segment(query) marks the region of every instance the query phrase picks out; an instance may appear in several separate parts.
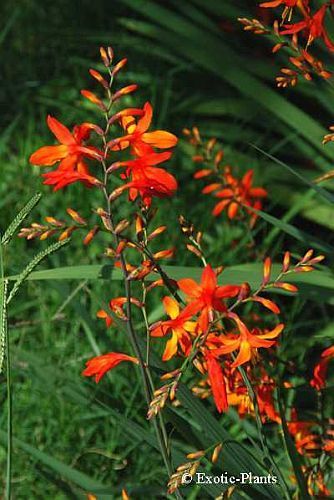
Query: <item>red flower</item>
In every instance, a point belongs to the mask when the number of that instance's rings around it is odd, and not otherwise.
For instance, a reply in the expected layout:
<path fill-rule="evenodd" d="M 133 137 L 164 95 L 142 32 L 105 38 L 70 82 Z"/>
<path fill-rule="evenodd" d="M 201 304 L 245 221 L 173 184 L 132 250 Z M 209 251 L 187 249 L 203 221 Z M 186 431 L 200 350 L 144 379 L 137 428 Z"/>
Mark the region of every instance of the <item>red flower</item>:
<path fill-rule="evenodd" d="M 253 174 L 253 170 L 248 170 L 240 181 L 236 180 L 229 172 L 226 176 L 227 186 L 215 193 L 215 197 L 223 199 L 213 208 L 213 215 L 218 216 L 227 207 L 227 216 L 231 219 L 235 218 L 239 210 L 241 205 L 262 209 L 262 205 L 260 199 L 267 196 L 267 192 L 265 189 L 258 187 L 259 188 L 252 187 Z M 207 192 L 205 187 L 203 190 L 204 193 Z"/>
<path fill-rule="evenodd" d="M 188 299 L 189 303 L 184 310 L 184 314 L 188 314 L 192 315 L 200 312 L 198 324 L 201 331 L 206 332 L 208 328 L 209 322 L 213 320 L 213 311 L 216 310 L 222 312 L 226 312 L 226 307 L 223 301 L 223 299 L 230 297 L 235 297 L 239 292 L 240 287 L 232 285 L 220 286 L 217 285 L 217 277 L 211 266 L 207 265 L 202 274 L 201 283 L 199 284 L 192 279 L 182 279 L 178 281 L 178 285 L 181 291 L 185 293 Z"/>
<path fill-rule="evenodd" d="M 126 319 L 126 316 L 122 308 L 127 302 L 127 297 L 117 297 L 109 301 L 109 307 L 112 312 L 117 316 L 123 319 Z M 108 329 L 112 325 L 114 321 L 111 315 L 106 311 L 101 309 L 97 313 L 97 317 L 104 320 Z M 131 303 L 139 307 L 143 305 L 135 298 L 130 298 Z"/>
<path fill-rule="evenodd" d="M 189 333 L 195 332 L 196 324 L 197 323 L 189 321 L 189 316 L 184 315 L 180 310 L 179 306 L 176 300 L 170 297 L 164 297 L 163 302 L 164 307 L 167 314 L 171 319 L 166 321 L 156 323 L 151 328 L 151 335 L 155 337 L 159 337 L 167 335 L 168 333 L 172 333 L 172 337 L 168 340 L 162 359 L 166 361 L 172 358 L 177 353 L 178 345 L 179 344 L 183 352 L 186 356 L 189 355 L 191 347 L 191 339 Z"/>
<path fill-rule="evenodd" d="M 326 380 L 328 368 L 329 363 L 332 358 L 334 358 L 334 345 L 333 345 L 322 352 L 320 362 L 315 365 L 313 373 L 313 377 L 311 381 L 310 380 L 310 385 L 317 390 L 323 389 L 326 385 Z"/>
<path fill-rule="evenodd" d="M 236 314 L 230 312 L 229 317 L 235 321 L 238 327 L 240 333 L 237 335 L 232 334 L 228 336 L 221 335 L 219 339 L 223 346 L 218 348 L 213 351 L 214 355 L 219 355 L 231 353 L 239 349 L 238 355 L 230 367 L 234 368 L 248 362 L 252 357 L 252 350 L 260 348 L 268 348 L 276 344 L 275 338 L 280 334 L 284 327 L 284 324 L 279 324 L 272 330 L 261 334 L 258 329 L 254 329 L 250 332 L 247 327 Z"/>
<path fill-rule="evenodd" d="M 324 26 L 324 18 L 329 4 L 325 4 L 312 16 L 307 14 L 304 20 L 294 24 L 290 25 L 284 25 L 285 30 L 281 31 L 280 34 L 285 35 L 294 34 L 305 30 L 308 36 L 307 46 L 309 46 L 314 40 L 318 38 L 322 38 L 329 50 L 334 51 L 334 43 L 330 40 L 326 30 Z"/>
<path fill-rule="evenodd" d="M 137 358 L 129 356 L 125 354 L 113 352 L 93 358 L 86 362 L 86 369 L 82 373 L 82 375 L 87 376 L 94 376 L 97 384 L 105 374 L 107 372 L 115 367 L 120 363 L 124 361 L 129 361 L 138 364 L 139 362 Z"/>
<path fill-rule="evenodd" d="M 95 127 L 87 122 L 74 127 L 72 134 L 66 127 L 53 117 L 48 116 L 47 123 L 50 129 L 60 143 L 59 145 L 49 146 L 42 147 L 32 154 L 30 158 L 30 163 L 40 166 L 51 166 L 60 161 L 58 168 L 54 171 L 42 175 L 45 179 L 44 184 L 53 185 L 55 191 L 77 181 L 83 182 L 88 187 L 101 184 L 99 180 L 90 175 L 88 168 L 83 159 L 87 158 L 101 160 L 102 154 L 97 148 L 84 145 L 84 141 L 89 137 L 91 129 Z"/>
<path fill-rule="evenodd" d="M 288 15 L 290 20 L 292 14 L 293 8 L 298 7 L 303 13 L 307 12 L 305 10 L 308 6 L 308 0 L 273 0 L 265 2 L 264 2 L 260 4 L 260 7 L 265 8 L 275 8 L 281 6 L 279 5 L 284 5 L 285 7 L 282 15 L 283 21 Z"/>
<path fill-rule="evenodd" d="M 228 404 L 226 388 L 225 382 L 221 365 L 217 359 L 213 356 L 209 350 L 205 350 L 205 358 L 207 365 L 208 375 L 214 399 L 218 412 L 222 412 L 228 410 Z"/>
<path fill-rule="evenodd" d="M 144 114 L 138 121 L 137 124 L 133 117 L 128 117 L 122 118 L 122 124 L 127 133 L 128 134 L 112 141 L 113 146 L 112 149 L 126 149 L 130 144 L 132 154 L 139 156 L 150 154 L 154 151 L 152 147 L 161 148 L 159 149 L 171 148 L 175 146 L 178 140 L 176 136 L 164 130 L 159 130 L 151 132 L 147 132 L 151 124 L 153 111 L 150 103 L 146 102 L 143 108 Z"/>
<path fill-rule="evenodd" d="M 171 156 L 172 152 L 158 153 L 153 152 L 142 157 L 127 161 L 114 163 L 112 168 L 114 170 L 120 167 L 127 167 L 125 174 L 120 175 L 123 178 L 131 178 L 129 182 L 115 190 L 112 196 L 118 197 L 124 190 L 129 189 L 129 197 L 131 201 L 135 200 L 138 195 L 142 198 L 145 205 L 150 206 L 153 197 L 157 197 L 161 198 L 173 196 L 178 186 L 175 177 L 164 169 L 153 166 L 168 160 Z"/>

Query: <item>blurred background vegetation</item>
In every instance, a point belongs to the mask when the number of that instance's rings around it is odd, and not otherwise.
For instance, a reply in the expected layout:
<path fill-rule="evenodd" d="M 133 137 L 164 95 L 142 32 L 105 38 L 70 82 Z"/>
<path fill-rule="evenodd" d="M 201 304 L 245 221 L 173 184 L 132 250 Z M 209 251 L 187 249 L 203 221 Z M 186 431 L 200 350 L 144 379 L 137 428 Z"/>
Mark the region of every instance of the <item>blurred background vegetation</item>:
<path fill-rule="evenodd" d="M 329 245 L 333 243 L 334 220 L 331 207 L 304 183 L 333 168 L 334 147 L 320 145 L 327 127 L 334 123 L 333 86 L 323 81 L 300 82 L 296 89 L 276 90 L 274 79 L 282 64 L 283 55 L 272 56 L 268 40 L 244 33 L 236 18 L 258 16 L 257 2 L 240 0 L 151 0 L 119 0 L 107 1 L 73 0 L 17 1 L 5 0 L 1 3 L 0 142 L 1 177 L 0 190 L 0 227 L 5 228 L 16 212 L 38 190 L 44 195 L 29 222 L 41 221 L 47 214 L 61 218 L 67 206 L 78 209 L 83 216 L 89 216 L 90 205 L 83 206 L 83 188 L 77 185 L 53 195 L 42 183 L 39 170 L 28 165 L 28 157 L 35 149 L 53 140 L 44 122 L 48 112 L 70 126 L 93 113 L 80 96 L 80 89 L 93 87 L 87 68 L 99 68 L 98 49 L 100 45 L 112 45 L 118 59 L 126 56 L 130 62 L 121 77 L 122 83 L 137 83 L 141 86 L 133 99 L 137 105 L 149 99 L 155 110 L 155 124 L 180 136 L 183 128 L 196 124 L 204 137 L 216 136 L 223 144 L 227 163 L 235 165 L 240 173 L 250 168 L 256 169 L 256 184 L 264 185 L 270 194 L 265 210 Z M 120 331 L 107 331 L 94 315 L 100 306 L 98 297 L 103 296 L 105 301 L 119 293 L 118 285 L 109 282 L 31 281 L 20 294 L 10 312 L 10 338 L 13 356 L 14 434 L 22 443 L 16 443 L 13 462 L 14 498 L 79 498 L 91 488 L 94 480 L 107 484 L 111 492 L 107 498 L 118 498 L 122 487 L 128 487 L 134 498 L 158 498 L 162 493 L 163 468 L 158 454 L 134 432 L 126 431 L 118 422 L 119 413 L 134 422 L 143 420 L 143 410 L 140 383 L 129 384 L 127 367 L 121 368 L 97 387 L 79 376 L 84 363 L 95 352 L 128 349 Z M 231 242 L 242 237 L 242 229 L 231 227 L 222 216 L 218 224 L 210 217 L 211 199 L 200 195 L 201 183 L 192 179 L 196 166 L 191 162 L 188 145 L 181 140 L 170 168 L 178 178 L 182 189 L 173 201 L 163 203 L 166 208 L 172 203 L 169 237 L 179 249 L 174 264 L 197 265 L 195 257 L 184 252 L 175 214 L 183 213 L 206 231 L 204 241 L 213 265 L 250 262 L 255 257 L 245 254 L 242 246 L 232 249 Z M 317 342 L 332 335 L 331 307 L 319 297 L 319 301 L 295 298 L 287 317 L 297 345 L 308 345 L 310 358 L 320 351 Z M 261 254 L 267 253 L 279 260 L 283 249 L 291 247 L 297 256 L 308 248 L 278 228 L 262 221 L 257 226 L 255 237 Z M 83 249 L 81 235 L 74 235 L 70 248 L 51 257 L 44 267 L 103 262 L 98 241 Z M 6 255 L 7 272 L 14 275 L 46 243 L 28 242 L 16 239 Z M 79 489 L 64 464 L 85 474 L 86 488 Z M 254 148 L 254 145 L 288 164 L 304 181 Z M 294 347 L 292 355 L 306 368 L 305 350 Z M 5 448 L 0 448 L 0 482 L 4 483 Z M 231 415 L 232 434 L 240 435 L 241 429 Z M 1 408 L 5 406 L 5 385 L 0 383 Z M 5 411 L 0 412 L 0 428 L 5 429 Z M 152 304 L 153 315 L 160 311 L 158 301 Z M 293 320 L 302 309 L 302 320 Z M 196 490 L 191 498 L 203 498 Z M 334 184 L 328 183 L 325 188 L 332 190 Z M 318 48 L 324 59 L 329 57 Z"/>

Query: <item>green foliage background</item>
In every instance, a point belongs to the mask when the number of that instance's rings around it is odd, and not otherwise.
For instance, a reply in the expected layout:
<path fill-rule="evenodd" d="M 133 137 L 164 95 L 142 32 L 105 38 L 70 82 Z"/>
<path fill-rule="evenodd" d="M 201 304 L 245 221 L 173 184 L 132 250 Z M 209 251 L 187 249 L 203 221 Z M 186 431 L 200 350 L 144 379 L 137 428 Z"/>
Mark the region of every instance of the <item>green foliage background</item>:
<path fill-rule="evenodd" d="M 333 205 L 306 183 L 333 167 L 334 148 L 321 146 L 322 137 L 334 120 L 333 86 L 323 81 L 300 82 L 296 89 L 282 91 L 275 88 L 274 78 L 283 62 L 280 54 L 272 58 L 268 41 L 243 33 L 235 18 L 256 15 L 256 1 L 192 0 L 178 1 L 120 0 L 92 2 L 87 0 L 21 1 L 4 0 L 2 4 L 0 39 L 1 62 L 0 197 L 0 227 L 4 229 L 23 204 L 37 191 L 44 193 L 42 200 L 28 222 L 39 221 L 48 214 L 61 218 L 67 206 L 78 209 L 83 216 L 89 216 L 90 204 L 82 204 L 84 189 L 76 185 L 54 195 L 41 183 L 40 170 L 29 165 L 28 156 L 39 146 L 50 143 L 51 137 L 44 120 L 48 112 L 69 125 L 87 118 L 90 107 L 83 103 L 79 89 L 94 87 L 86 70 L 97 66 L 99 45 L 112 45 L 118 58 L 128 56 L 129 64 L 121 79 L 122 83 L 140 83 L 134 101 L 139 105 L 150 99 L 155 110 L 155 125 L 181 135 L 182 128 L 196 124 L 205 137 L 217 136 L 224 146 L 227 162 L 237 166 L 240 172 L 254 167 L 257 182 L 266 187 L 270 194 L 265 210 L 277 219 L 260 222 L 255 236 L 260 256 L 268 254 L 278 261 L 287 247 L 300 256 L 312 239 L 326 251 L 326 284 L 320 276 L 320 286 L 292 300 L 285 301 L 284 319 L 290 339 L 288 355 L 299 363 L 300 371 L 309 375 L 313 361 L 333 336 L 332 303 Z M 85 361 L 95 353 L 129 349 L 122 331 L 108 330 L 94 317 L 102 297 L 105 302 L 121 291 L 117 281 L 88 279 L 83 275 L 81 280 L 29 281 L 10 308 L 10 338 L 13 360 L 15 454 L 13 458 L 14 498 L 83 498 L 100 483 L 107 485 L 108 491 L 102 498 L 119 498 L 122 487 L 128 488 L 134 498 L 160 498 L 164 491 L 165 475 L 159 455 L 151 445 L 149 427 L 143 424 L 144 411 L 140 385 L 130 368 L 121 367 L 97 387 L 80 376 Z M 180 250 L 171 265 L 198 266 L 195 256 L 186 255 L 175 216 L 181 212 L 205 230 L 204 244 L 213 264 L 234 265 L 251 262 L 243 244 L 231 250 L 231 241 L 240 238 L 242 230 L 230 226 L 222 216 L 218 224 L 210 217 L 211 201 L 200 194 L 201 184 L 191 178 L 195 167 L 190 159 L 188 146 L 181 140 L 171 166 L 182 187 L 175 199 L 162 204 L 170 213 L 168 242 L 172 241 Z M 44 269 L 77 264 L 103 264 L 98 240 L 83 249 L 79 233 L 73 237 L 70 247 L 50 257 Z M 6 252 L 7 274 L 14 276 L 45 243 L 15 239 Z M 193 416 L 194 426 L 187 441 L 178 428 L 175 435 L 177 452 L 189 452 L 190 443 L 201 445 L 194 435 L 198 424 Z M 233 437 L 245 437 L 245 428 L 232 411 L 224 420 L 224 428 L 230 428 Z M 4 430 L 6 421 L 4 376 L 0 376 L 0 428 Z M 315 401 L 305 387 L 305 398 L 299 403 L 306 416 L 313 412 Z M 4 483 L 5 448 L 0 448 L 0 482 Z M 212 498 L 212 494 L 194 489 L 188 498 Z M 162 309 L 157 297 L 152 303 L 152 317 L 157 318 Z M 254 145 L 290 166 L 292 171 L 255 149 Z M 326 194 L 333 192 L 333 183 L 327 183 Z M 289 223 L 305 233 L 297 235 Z M 324 59 L 330 58 L 318 47 L 319 52 Z M 75 477 L 74 468 L 85 476 Z M 164 222 L 164 211 L 157 216 Z"/>

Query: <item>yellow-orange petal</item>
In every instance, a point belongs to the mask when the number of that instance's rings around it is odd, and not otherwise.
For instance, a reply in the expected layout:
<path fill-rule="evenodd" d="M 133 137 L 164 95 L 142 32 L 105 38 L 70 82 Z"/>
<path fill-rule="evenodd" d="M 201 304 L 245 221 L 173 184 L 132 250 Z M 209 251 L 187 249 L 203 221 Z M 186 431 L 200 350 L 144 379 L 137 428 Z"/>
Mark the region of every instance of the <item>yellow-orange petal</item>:
<path fill-rule="evenodd" d="M 245 340 L 240 342 L 240 349 L 238 354 L 236 358 L 232 364 L 231 365 L 232 368 L 235 368 L 247 362 L 251 359 L 251 349 L 250 345 L 248 341 Z"/>
<path fill-rule="evenodd" d="M 178 338 L 177 334 L 173 332 L 171 339 L 169 339 L 166 345 L 162 358 L 163 361 L 167 361 L 173 357 L 177 352 L 177 348 Z"/>
<path fill-rule="evenodd" d="M 174 147 L 178 141 L 177 137 L 173 134 L 166 131 L 160 130 L 156 130 L 158 131 L 144 133 L 142 136 L 142 141 L 153 146 L 161 149 Z"/>
<path fill-rule="evenodd" d="M 280 310 L 278 306 L 272 301 L 268 299 L 262 297 L 254 296 L 256 297 L 252 297 L 251 300 L 257 302 L 261 303 L 263 306 L 270 310 L 275 314 L 279 314 L 280 312 Z"/>
<path fill-rule="evenodd" d="M 179 315 L 180 309 L 177 301 L 171 297 L 167 296 L 162 299 L 164 308 L 168 316 L 172 319 L 174 319 Z"/>

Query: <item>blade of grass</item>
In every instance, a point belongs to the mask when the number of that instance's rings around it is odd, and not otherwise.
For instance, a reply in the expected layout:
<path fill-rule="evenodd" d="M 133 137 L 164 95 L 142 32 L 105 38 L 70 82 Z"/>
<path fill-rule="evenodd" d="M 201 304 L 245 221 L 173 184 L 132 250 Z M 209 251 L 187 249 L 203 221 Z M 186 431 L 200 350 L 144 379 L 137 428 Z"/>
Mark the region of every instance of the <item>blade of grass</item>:
<path fill-rule="evenodd" d="M 277 398 L 280 416 L 282 421 L 282 427 L 284 440 L 289 457 L 292 464 L 300 492 L 301 498 L 307 500 L 311 498 L 308 492 L 307 486 L 302 470 L 299 456 L 296 449 L 289 432 L 286 420 L 285 413 L 282 401 L 282 396 L 280 390 L 278 386 L 277 393 Z"/>
<path fill-rule="evenodd" d="M 8 244 L 15 233 L 25 219 L 31 212 L 33 209 L 39 202 L 42 196 L 41 193 L 36 193 L 28 202 L 18 214 L 11 223 L 5 232 L 3 236 L 1 241 L 3 245 Z"/>
<path fill-rule="evenodd" d="M 11 474 L 12 452 L 12 403 L 11 382 L 10 349 L 8 336 L 7 313 L 7 293 L 8 281 L 4 279 L 4 270 L 3 247 L 0 239 L 0 273 L 1 277 L 0 292 L 0 346 L 1 353 L 0 354 L 1 361 L 0 366 L 0 373 L 1 373 L 4 356 L 6 357 L 6 377 L 7 399 L 7 431 L 6 435 L 7 451 L 6 483 L 6 489 L 5 496 L 6 500 L 11 500 Z"/>
<path fill-rule="evenodd" d="M 254 144 L 249 145 L 272 161 L 277 164 L 283 167 L 299 179 L 303 183 L 310 187 L 314 190 L 323 198 L 333 204 L 334 202 L 334 195 L 318 185 L 310 181 L 306 178 L 301 175 L 295 170 L 291 167 L 282 161 L 268 153 Z"/>
<path fill-rule="evenodd" d="M 99 498 L 110 499 L 110 495 L 114 495 L 114 491 L 106 485 L 67 465 L 46 453 L 39 450 L 33 446 L 21 440 L 14 438 L 13 441 L 16 447 L 20 448 L 31 456 L 59 474 L 62 477 L 79 486 L 85 491 L 97 494 Z M 6 436 L 5 432 L 0 429 L 0 441 L 5 443 Z"/>

